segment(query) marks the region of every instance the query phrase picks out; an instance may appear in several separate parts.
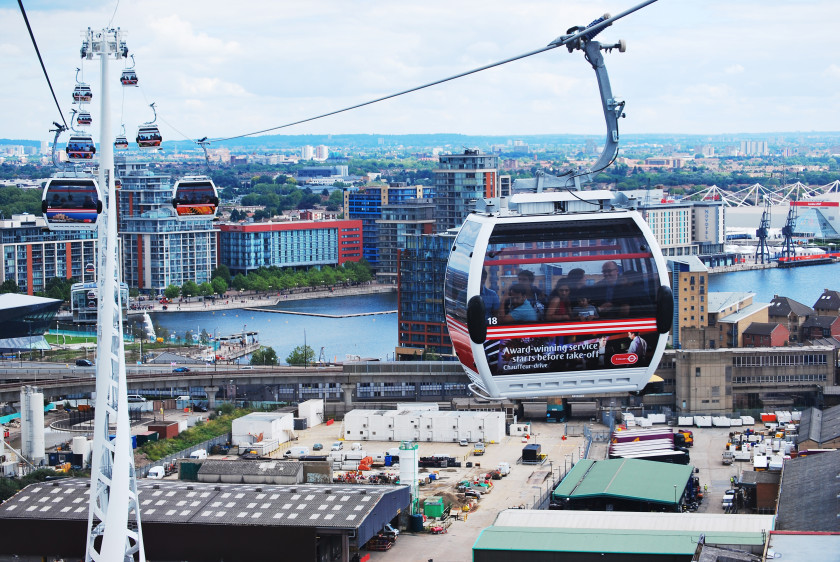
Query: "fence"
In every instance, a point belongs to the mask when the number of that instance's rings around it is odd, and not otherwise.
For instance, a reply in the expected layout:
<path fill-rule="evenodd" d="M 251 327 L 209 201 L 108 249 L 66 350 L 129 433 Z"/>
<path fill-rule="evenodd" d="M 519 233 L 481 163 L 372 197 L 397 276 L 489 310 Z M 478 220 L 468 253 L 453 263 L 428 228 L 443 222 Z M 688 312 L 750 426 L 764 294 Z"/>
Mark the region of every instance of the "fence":
<path fill-rule="evenodd" d="M 208 450 L 215 445 L 222 445 L 231 441 L 231 434 L 227 433 L 203 442 L 182 450 L 175 453 L 136 470 L 136 475 L 141 478 L 146 477 L 151 467 L 159 465 L 164 465 L 173 462 L 178 459 L 184 458 L 188 458 L 191 453 L 197 450 L 202 449 Z"/>

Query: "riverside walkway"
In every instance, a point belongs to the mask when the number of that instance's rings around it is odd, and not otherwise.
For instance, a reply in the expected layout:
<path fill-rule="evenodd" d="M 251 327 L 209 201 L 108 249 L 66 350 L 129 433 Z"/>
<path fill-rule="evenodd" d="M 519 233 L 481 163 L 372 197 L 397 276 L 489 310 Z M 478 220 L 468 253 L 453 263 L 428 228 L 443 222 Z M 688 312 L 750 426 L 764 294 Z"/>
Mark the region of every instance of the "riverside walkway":
<path fill-rule="evenodd" d="M 392 314 L 397 313 L 397 310 L 365 312 L 335 315 L 331 314 L 296 311 L 292 311 L 277 309 L 270 309 L 255 307 L 247 307 L 243 310 L 271 313 L 305 316 L 329 318 L 346 318 L 366 316 Z"/>

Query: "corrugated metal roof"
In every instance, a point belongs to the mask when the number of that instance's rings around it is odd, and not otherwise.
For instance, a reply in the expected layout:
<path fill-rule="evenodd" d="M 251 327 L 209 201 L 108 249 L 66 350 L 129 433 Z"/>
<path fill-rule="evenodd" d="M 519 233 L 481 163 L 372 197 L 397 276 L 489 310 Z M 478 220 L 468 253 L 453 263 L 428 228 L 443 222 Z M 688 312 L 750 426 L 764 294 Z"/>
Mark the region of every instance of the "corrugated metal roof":
<path fill-rule="evenodd" d="M 267 460 L 204 460 L 198 474 L 240 475 L 252 475 L 295 476 L 302 468 L 301 462 L 295 461 Z"/>
<path fill-rule="evenodd" d="M 823 532 L 840 532 L 840 479 L 837 474 L 840 467 L 840 451 L 832 451 L 803 457 L 785 460 L 780 487 L 776 530 Z"/>
<path fill-rule="evenodd" d="M 555 496 L 577 498 L 607 495 L 632 499 L 673 504 L 675 500 L 675 484 L 677 492 L 681 494 L 693 472 L 693 467 L 689 465 L 680 465 L 635 459 L 614 459 L 599 461 L 583 460 L 578 462 L 555 491 Z"/>
<path fill-rule="evenodd" d="M 740 514 L 736 517 L 726 514 L 710 514 L 688 513 L 676 515 L 671 513 L 621 512 L 562 510 L 531 510 L 509 509 L 499 513 L 493 525 L 497 527 L 538 527 L 569 529 L 601 529 L 651 531 L 663 530 L 669 531 L 716 532 L 758 533 L 773 530 L 773 515 L 764 515 Z"/>
<path fill-rule="evenodd" d="M 588 531 L 566 529 L 521 527 L 497 527 L 493 526 L 483 530 L 473 546 L 473 550 L 578 552 L 674 555 L 692 555 L 695 551 L 701 533 L 688 531 L 636 531 L 629 533 L 623 530 L 609 529 L 600 529 Z M 758 545 L 764 543 L 764 536 L 760 533 L 715 532 L 705 534 L 706 542 L 710 544 L 725 544 Z"/>
<path fill-rule="evenodd" d="M 260 526 L 318 527 L 322 528 L 357 529 L 385 495 L 403 491 L 407 494 L 407 486 L 270 485 L 217 484 L 138 480 L 137 485 L 143 522 L 187 524 L 191 523 Z M 86 520 L 88 512 L 89 481 L 85 479 L 65 479 L 58 481 L 30 485 L 0 506 L 0 519 L 17 519 Z"/>

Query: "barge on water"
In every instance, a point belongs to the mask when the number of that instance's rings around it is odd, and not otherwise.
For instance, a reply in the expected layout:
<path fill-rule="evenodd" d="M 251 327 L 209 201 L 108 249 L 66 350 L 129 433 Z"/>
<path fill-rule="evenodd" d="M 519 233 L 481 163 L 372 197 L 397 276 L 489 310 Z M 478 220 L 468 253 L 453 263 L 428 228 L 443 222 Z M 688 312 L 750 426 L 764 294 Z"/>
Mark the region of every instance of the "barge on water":
<path fill-rule="evenodd" d="M 819 254 L 805 255 L 789 257 L 782 257 L 778 258 L 778 267 L 783 268 L 788 268 L 804 266 L 828 264 L 836 263 L 840 257 L 840 253 L 823 253 Z"/>

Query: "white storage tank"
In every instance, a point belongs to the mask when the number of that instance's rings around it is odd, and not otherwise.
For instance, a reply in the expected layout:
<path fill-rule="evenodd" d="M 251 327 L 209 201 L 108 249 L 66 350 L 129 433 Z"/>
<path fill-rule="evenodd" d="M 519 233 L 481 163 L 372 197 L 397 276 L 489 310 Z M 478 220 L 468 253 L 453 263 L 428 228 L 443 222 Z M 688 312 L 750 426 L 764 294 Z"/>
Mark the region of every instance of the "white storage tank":
<path fill-rule="evenodd" d="M 91 443 L 85 436 L 74 436 L 71 442 L 71 452 L 74 454 L 82 455 L 85 463 L 86 463 L 90 460 L 91 450 Z"/>
<path fill-rule="evenodd" d="M 44 412 L 43 394 L 34 387 L 24 386 L 21 391 L 21 454 L 34 465 L 40 465 L 45 459 Z"/>
<path fill-rule="evenodd" d="M 400 469 L 400 484 L 409 486 L 413 506 L 419 501 L 419 449 L 417 443 L 410 441 L 403 441 L 399 447 Z"/>

